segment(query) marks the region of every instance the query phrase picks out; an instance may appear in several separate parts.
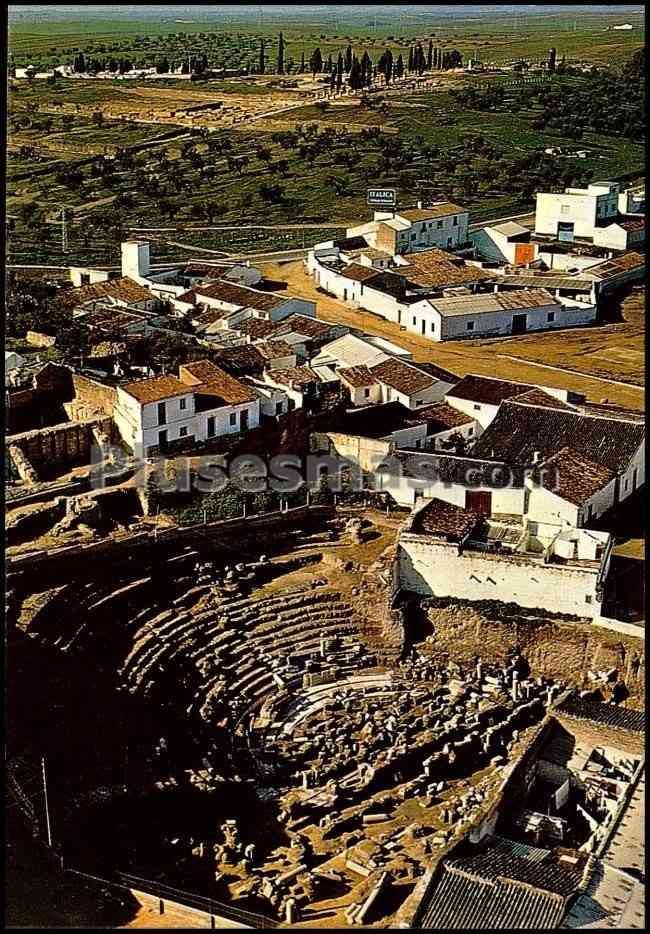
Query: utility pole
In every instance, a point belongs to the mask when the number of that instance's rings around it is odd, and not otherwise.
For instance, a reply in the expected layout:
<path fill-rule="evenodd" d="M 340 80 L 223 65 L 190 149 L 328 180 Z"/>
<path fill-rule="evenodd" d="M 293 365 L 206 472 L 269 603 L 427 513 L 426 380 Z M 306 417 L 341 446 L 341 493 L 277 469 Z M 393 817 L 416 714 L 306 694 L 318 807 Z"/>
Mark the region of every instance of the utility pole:
<path fill-rule="evenodd" d="M 50 817 L 47 787 L 46 771 L 45 756 L 42 759 L 42 772 L 43 788 L 45 808 L 46 825 L 48 845 L 52 849 L 52 838 Z"/>

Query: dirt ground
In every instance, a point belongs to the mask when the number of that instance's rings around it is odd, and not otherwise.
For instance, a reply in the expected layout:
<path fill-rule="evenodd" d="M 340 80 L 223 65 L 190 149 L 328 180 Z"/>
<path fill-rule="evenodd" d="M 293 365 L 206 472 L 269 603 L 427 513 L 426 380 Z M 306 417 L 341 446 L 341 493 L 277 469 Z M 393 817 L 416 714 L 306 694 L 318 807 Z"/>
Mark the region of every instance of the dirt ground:
<path fill-rule="evenodd" d="M 370 312 L 351 308 L 342 302 L 317 291 L 312 279 L 304 270 L 302 261 L 281 264 L 273 263 L 263 266 L 267 278 L 286 282 L 288 291 L 297 296 L 317 301 L 317 317 L 360 329 L 395 342 L 412 352 L 415 361 L 435 363 L 460 376 L 470 373 L 534 383 L 583 392 L 592 402 L 603 400 L 640 410 L 644 408 L 643 365 L 645 323 L 645 298 L 643 290 L 635 290 L 623 303 L 623 321 L 591 328 L 561 331 L 525 337 L 436 343 L 406 330 Z"/>

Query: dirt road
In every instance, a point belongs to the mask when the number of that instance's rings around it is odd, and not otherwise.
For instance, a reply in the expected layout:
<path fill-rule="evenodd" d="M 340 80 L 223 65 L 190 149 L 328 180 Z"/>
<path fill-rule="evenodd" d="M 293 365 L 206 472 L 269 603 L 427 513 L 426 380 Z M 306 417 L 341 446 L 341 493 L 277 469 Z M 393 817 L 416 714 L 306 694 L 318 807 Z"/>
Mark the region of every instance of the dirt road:
<path fill-rule="evenodd" d="M 460 376 L 472 373 L 545 385 L 582 392 L 594 402 L 606 398 L 611 402 L 639 410 L 644 408 L 644 387 L 630 385 L 616 384 L 592 375 L 581 375 L 580 344 L 585 338 L 578 341 L 574 359 L 563 352 L 568 336 L 574 337 L 578 331 L 557 332 L 540 335 L 538 340 L 546 342 L 544 362 L 553 366 L 553 370 L 541 369 L 522 359 L 522 352 L 518 349 L 517 360 L 500 353 L 513 354 L 513 340 L 501 340 L 436 343 L 399 327 L 370 312 L 350 308 L 342 302 L 318 292 L 311 278 L 305 273 L 302 261 L 283 264 L 270 263 L 262 267 L 265 275 L 272 280 L 287 282 L 287 291 L 294 295 L 317 301 L 317 317 L 364 331 L 396 342 L 411 352 L 415 361 L 433 362 Z M 602 335 L 606 342 L 609 327 L 619 330 L 620 324 L 578 332 L 582 335 Z M 616 334 L 616 341 L 621 342 L 620 330 Z"/>

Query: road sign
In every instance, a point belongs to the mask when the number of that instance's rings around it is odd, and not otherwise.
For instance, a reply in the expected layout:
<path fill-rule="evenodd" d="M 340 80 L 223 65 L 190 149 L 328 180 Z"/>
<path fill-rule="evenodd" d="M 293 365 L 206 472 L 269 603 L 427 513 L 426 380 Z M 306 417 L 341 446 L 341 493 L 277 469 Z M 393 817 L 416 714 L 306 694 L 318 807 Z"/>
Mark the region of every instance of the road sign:
<path fill-rule="evenodd" d="M 384 188 L 369 188 L 367 191 L 367 201 L 368 205 L 380 208 L 390 209 L 394 209 L 396 205 L 396 190 Z"/>

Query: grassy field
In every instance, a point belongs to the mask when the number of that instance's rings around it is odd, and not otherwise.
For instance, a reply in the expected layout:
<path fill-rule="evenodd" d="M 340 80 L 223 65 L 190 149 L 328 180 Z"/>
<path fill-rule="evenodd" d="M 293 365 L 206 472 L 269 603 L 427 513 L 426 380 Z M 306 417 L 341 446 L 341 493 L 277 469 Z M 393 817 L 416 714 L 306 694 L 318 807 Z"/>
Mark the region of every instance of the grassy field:
<path fill-rule="evenodd" d="M 445 48 L 458 48 L 462 53 L 500 62 L 524 55 L 545 57 L 550 46 L 557 46 L 560 55 L 605 63 L 626 56 L 643 42 L 643 18 L 639 13 L 591 13 L 581 10 L 537 16 L 517 15 L 475 19 L 461 14 L 450 19 L 405 8 L 401 15 L 375 17 L 370 9 L 355 14 L 349 9 L 322 8 L 315 22 L 273 16 L 271 11 L 263 12 L 263 18 L 213 21 L 203 17 L 199 7 L 193 17 L 198 22 L 176 23 L 166 16 L 163 7 L 159 18 L 108 19 L 24 21 L 11 17 L 9 33 L 10 49 L 18 66 L 36 60 L 47 65 L 81 49 L 90 54 L 123 54 L 145 62 L 158 55 L 181 57 L 190 43 L 193 54 L 209 54 L 212 64 L 219 67 L 238 67 L 248 54 L 254 61 L 261 36 L 269 40 L 269 59 L 273 60 L 278 34 L 282 30 L 287 44 L 286 62 L 299 62 L 303 51 L 308 56 L 317 45 L 325 55 L 336 55 L 350 42 L 368 49 L 371 55 L 389 47 L 397 54 L 415 40 L 428 41 L 432 37 Z M 607 28 L 621 21 L 622 16 L 637 27 L 631 31 L 613 31 Z"/>
<path fill-rule="evenodd" d="M 534 202 L 515 182 L 523 171 L 516 163 L 553 146 L 576 146 L 556 130 L 533 130 L 536 108 L 490 112 L 463 111 L 454 101 L 451 90 L 474 78 L 437 72 L 434 86 L 425 92 L 391 89 L 379 106 L 364 107 L 358 98 L 340 100 L 323 109 L 310 98 L 311 76 L 298 76 L 298 90 L 281 89 L 273 76 L 198 83 L 171 79 L 152 82 L 59 80 L 55 83 L 18 81 L 10 84 L 7 207 L 11 223 L 8 247 L 15 262 L 114 262 L 120 238 L 132 227 L 175 227 L 169 239 L 207 249 L 245 251 L 247 233 L 196 232 L 186 228 L 219 224 L 351 224 L 367 216 L 366 189 L 374 184 L 396 187 L 401 204 L 413 204 L 420 197 L 451 197 L 467 205 L 475 220 L 527 212 Z M 351 43 L 358 55 L 366 47 L 374 57 L 387 46 L 404 53 L 417 37 L 488 60 L 512 58 L 525 48 L 529 57 L 545 54 L 551 44 L 569 59 L 626 56 L 643 40 L 640 29 L 620 33 L 605 29 L 620 16 L 537 17 L 471 22 L 456 18 L 437 21 L 406 15 L 398 23 L 380 20 L 369 29 L 366 16 L 341 14 L 338 23 L 330 10 L 321 22 L 283 23 L 289 64 L 319 44 L 324 56 Z M 9 42 L 17 63 L 34 56 L 61 60 L 83 47 L 85 54 L 138 56 L 150 64 L 160 52 L 171 58 L 190 40 L 193 54 L 208 50 L 211 65 L 227 54 L 244 65 L 263 34 L 269 38 L 267 62 L 274 63 L 275 24 L 270 22 L 168 23 L 162 20 L 12 21 Z M 644 146 L 624 138 L 585 133 L 579 144 L 590 152 L 581 162 L 548 158 L 548 178 L 578 184 L 586 177 L 615 177 L 644 170 Z M 264 232 L 248 237 L 251 250 L 304 245 L 301 234 Z M 118 147 L 132 147 L 132 161 L 104 174 L 92 162 L 101 156 L 113 157 Z M 70 210 L 69 255 L 61 254 L 58 218 L 62 206 Z M 475 158 L 470 139 L 479 135 L 499 149 L 490 159 Z M 383 147 L 386 137 L 397 138 L 403 149 L 398 156 Z M 293 143 L 282 143 L 277 136 L 303 130 Z M 195 143 L 192 157 L 182 147 L 189 139 Z M 429 146 L 439 151 L 435 158 L 422 154 Z M 162 134 L 177 137 L 157 143 Z"/>

